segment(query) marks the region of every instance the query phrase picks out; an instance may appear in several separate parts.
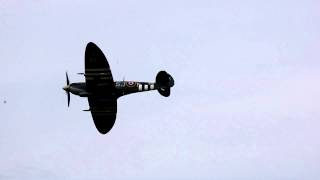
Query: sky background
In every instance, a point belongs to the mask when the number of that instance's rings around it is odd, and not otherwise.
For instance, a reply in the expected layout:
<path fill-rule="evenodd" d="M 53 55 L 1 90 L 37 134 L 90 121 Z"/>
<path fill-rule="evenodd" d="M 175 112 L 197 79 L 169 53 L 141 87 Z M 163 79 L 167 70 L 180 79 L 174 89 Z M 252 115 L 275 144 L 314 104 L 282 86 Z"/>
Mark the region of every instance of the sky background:
<path fill-rule="evenodd" d="M 139 0 L 103 1 L 10 1 L 0 0 L 0 75 L 1 79 L 0 98 L 0 179 L 155 179 L 206 179 L 229 180 L 309 180 L 320 179 L 320 113 L 319 109 L 320 97 L 319 79 L 320 75 L 320 1 L 310 0 L 272 0 L 264 1 L 248 0 L 238 1 L 234 0 L 160 1 Z M 75 73 L 84 72 L 84 50 L 89 41 L 95 42 L 102 50 L 108 59 L 115 80 L 132 80 L 153 82 L 158 71 L 165 70 L 175 78 L 175 85 L 169 98 L 162 97 L 155 91 L 121 97 L 118 101 L 117 123 L 107 135 L 101 135 L 95 128 L 90 113 L 81 111 L 88 108 L 87 99 L 71 95 L 71 106 L 67 109 L 67 98 L 61 87 L 65 85 L 65 71 L 69 72 L 70 82 L 81 82 L 85 79 Z"/>

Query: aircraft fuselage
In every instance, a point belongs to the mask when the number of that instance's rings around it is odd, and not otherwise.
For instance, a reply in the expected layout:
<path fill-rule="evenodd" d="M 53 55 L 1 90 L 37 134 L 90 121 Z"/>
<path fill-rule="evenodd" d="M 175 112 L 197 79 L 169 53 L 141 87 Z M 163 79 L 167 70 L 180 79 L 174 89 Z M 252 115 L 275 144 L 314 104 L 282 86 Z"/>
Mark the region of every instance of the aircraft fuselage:
<path fill-rule="evenodd" d="M 155 83 L 146 82 L 126 81 L 115 81 L 115 88 L 112 93 L 116 98 L 118 98 L 125 95 L 133 93 L 141 92 L 145 91 L 156 90 L 162 87 L 160 87 Z M 87 90 L 85 82 L 81 82 L 77 83 L 72 83 L 69 85 L 64 87 L 63 89 L 66 90 L 75 95 L 77 95 L 81 97 L 88 97 L 92 94 L 91 92 Z"/>

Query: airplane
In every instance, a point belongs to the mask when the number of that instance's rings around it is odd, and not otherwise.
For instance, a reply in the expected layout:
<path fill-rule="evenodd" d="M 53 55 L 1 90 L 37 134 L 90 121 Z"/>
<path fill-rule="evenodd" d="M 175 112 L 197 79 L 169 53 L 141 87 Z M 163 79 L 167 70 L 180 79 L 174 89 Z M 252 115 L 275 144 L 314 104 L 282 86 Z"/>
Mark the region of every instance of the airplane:
<path fill-rule="evenodd" d="M 164 71 L 158 72 L 155 82 L 118 81 L 114 81 L 109 64 L 105 56 L 99 47 L 92 42 L 89 42 L 86 47 L 85 52 L 85 73 L 77 73 L 85 76 L 85 82 L 70 83 L 67 71 L 66 74 L 66 84 L 63 88 L 67 94 L 68 108 L 70 104 L 70 93 L 83 97 L 87 97 L 90 109 L 83 111 L 90 111 L 97 130 L 102 134 L 108 133 L 114 125 L 116 119 L 117 109 L 117 99 L 122 96 L 134 93 L 147 91 L 156 90 L 164 97 L 170 97 L 171 87 L 174 87 L 174 80 L 171 75 Z"/>

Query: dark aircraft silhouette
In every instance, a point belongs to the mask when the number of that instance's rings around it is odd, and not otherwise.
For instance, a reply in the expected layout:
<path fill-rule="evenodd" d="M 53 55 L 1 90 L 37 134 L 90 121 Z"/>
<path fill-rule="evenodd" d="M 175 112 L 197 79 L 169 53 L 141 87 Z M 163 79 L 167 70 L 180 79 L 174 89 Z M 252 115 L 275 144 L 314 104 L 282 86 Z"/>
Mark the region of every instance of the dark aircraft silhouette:
<path fill-rule="evenodd" d="M 70 103 L 70 93 L 83 97 L 87 97 L 90 108 L 83 111 L 90 111 L 95 125 L 98 131 L 102 134 L 108 133 L 112 128 L 116 120 L 117 106 L 117 99 L 122 96 L 133 93 L 145 91 L 156 90 L 163 96 L 167 97 L 170 96 L 170 88 L 174 86 L 174 81 L 171 75 L 164 71 L 161 71 L 157 74 L 155 83 L 146 82 L 124 81 L 114 81 L 112 75 L 107 59 L 101 50 L 93 43 L 91 42 L 87 44 L 85 52 L 85 73 L 78 73 L 85 76 L 86 82 L 72 83 L 69 82 L 68 74 L 66 72 L 66 79 L 67 85 L 62 88 L 66 91 L 68 99 L 68 108 Z"/>

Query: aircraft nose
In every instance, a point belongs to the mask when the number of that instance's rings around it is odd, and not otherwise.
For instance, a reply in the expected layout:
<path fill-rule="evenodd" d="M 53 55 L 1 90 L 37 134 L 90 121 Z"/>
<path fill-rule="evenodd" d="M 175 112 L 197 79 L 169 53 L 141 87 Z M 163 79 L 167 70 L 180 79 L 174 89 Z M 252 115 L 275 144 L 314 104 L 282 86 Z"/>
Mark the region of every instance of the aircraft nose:
<path fill-rule="evenodd" d="M 69 86 L 65 86 L 64 85 L 63 90 L 68 91 L 69 90 Z"/>

